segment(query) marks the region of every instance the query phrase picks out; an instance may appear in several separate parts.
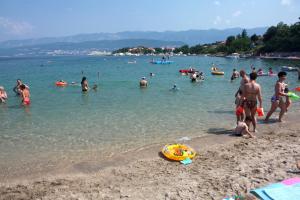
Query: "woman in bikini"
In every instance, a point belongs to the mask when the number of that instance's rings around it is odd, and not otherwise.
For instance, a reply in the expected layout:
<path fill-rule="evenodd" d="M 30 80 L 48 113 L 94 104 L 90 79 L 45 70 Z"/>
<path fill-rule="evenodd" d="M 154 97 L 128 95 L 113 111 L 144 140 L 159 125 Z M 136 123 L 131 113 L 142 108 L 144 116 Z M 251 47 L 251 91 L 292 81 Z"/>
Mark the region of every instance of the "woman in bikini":
<path fill-rule="evenodd" d="M 285 91 L 286 83 L 285 85 L 284 80 L 286 80 L 286 72 L 279 72 L 278 75 L 279 80 L 276 82 L 275 87 L 275 93 L 273 97 L 272 95 L 271 102 L 272 104 L 270 109 L 265 119 L 266 123 L 268 121 L 270 117 L 277 108 L 280 107 L 281 110 L 279 116 L 279 122 L 282 122 L 282 118 L 287 109 L 287 106 L 289 106 L 289 102 L 288 95 Z M 284 101 L 284 97 L 286 97 L 287 103 Z"/>
<path fill-rule="evenodd" d="M 259 103 L 259 107 L 262 107 L 262 101 L 261 88 L 259 84 L 257 83 L 256 82 L 257 74 L 255 73 L 251 73 L 250 76 L 250 82 L 245 84 L 242 94 L 242 98 L 244 98 L 244 106 L 246 117 L 250 117 L 253 125 L 253 132 L 257 131 L 256 130 L 256 118 L 255 116 L 257 108 L 257 99 Z"/>
<path fill-rule="evenodd" d="M 30 93 L 28 88 L 23 84 L 21 85 L 20 86 L 21 95 L 22 99 L 22 104 L 26 106 L 26 105 L 30 105 Z"/>

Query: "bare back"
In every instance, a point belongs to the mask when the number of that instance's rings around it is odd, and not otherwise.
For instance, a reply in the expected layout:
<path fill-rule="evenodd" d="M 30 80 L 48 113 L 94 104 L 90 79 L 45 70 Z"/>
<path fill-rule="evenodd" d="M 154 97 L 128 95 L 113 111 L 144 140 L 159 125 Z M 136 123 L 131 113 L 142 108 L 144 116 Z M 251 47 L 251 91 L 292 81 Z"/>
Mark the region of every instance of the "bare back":
<path fill-rule="evenodd" d="M 250 83 L 246 83 L 244 87 L 245 94 L 245 98 L 249 100 L 256 100 L 257 98 L 260 94 L 260 85 L 255 82 L 248 82 Z"/>

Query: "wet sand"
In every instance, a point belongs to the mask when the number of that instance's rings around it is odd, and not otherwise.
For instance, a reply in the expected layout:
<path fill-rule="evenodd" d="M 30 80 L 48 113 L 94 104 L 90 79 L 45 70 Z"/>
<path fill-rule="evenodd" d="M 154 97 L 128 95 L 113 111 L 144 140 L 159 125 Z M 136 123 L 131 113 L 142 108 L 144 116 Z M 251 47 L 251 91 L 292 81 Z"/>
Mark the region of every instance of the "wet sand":
<path fill-rule="evenodd" d="M 228 195 L 240 194 L 246 196 L 248 200 L 254 198 L 248 193 L 252 189 L 288 178 L 300 175 L 286 172 L 292 169 L 296 169 L 296 163 L 300 158 L 300 126 L 299 111 L 287 115 L 284 123 L 277 123 L 273 120 L 268 124 L 258 126 L 259 133 L 257 139 L 247 139 L 231 136 L 232 131 L 220 129 L 208 130 L 209 136 L 193 139 L 186 142 L 196 150 L 198 154 L 191 165 L 185 166 L 177 162 L 172 162 L 164 159 L 159 152 L 164 144 L 155 144 L 117 155 L 101 161 L 85 161 L 66 166 L 62 166 L 50 172 L 46 170 L 35 173 L 25 173 L 21 176 L 8 176 L 10 172 L 0 171 L 1 174 L 8 173 L 5 179 L 1 179 L 0 194 L 0 199 L 130 199 L 220 199 Z"/>

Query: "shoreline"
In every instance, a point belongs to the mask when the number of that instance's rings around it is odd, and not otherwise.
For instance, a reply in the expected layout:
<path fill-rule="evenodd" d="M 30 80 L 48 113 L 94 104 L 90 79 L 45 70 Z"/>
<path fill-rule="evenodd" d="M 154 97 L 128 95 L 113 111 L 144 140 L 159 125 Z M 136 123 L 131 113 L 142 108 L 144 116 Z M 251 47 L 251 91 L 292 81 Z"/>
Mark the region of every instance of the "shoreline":
<path fill-rule="evenodd" d="M 23 199 L 42 198 L 54 199 L 59 198 L 71 198 L 70 194 L 78 198 L 83 197 L 89 199 L 97 198 L 110 199 L 117 199 L 121 198 L 130 199 L 175 199 L 179 198 L 188 199 L 202 198 L 207 199 L 219 199 L 228 195 L 239 194 L 246 195 L 252 189 L 298 175 L 285 173 L 289 169 L 295 168 L 295 159 L 300 159 L 300 144 L 299 121 L 296 112 L 287 115 L 285 123 L 272 123 L 262 126 L 259 122 L 257 139 L 247 139 L 230 136 L 231 130 L 217 129 L 214 134 L 192 139 L 184 143 L 191 145 L 197 152 L 197 156 L 191 165 L 184 166 L 177 162 L 170 162 L 161 157 L 159 153 L 163 144 L 153 144 L 145 146 L 132 152 L 126 152 L 101 161 L 79 162 L 55 172 L 21 177 L 0 182 L 0 199 L 11 198 L 11 199 L 23 197 Z M 155 193 L 154 197 L 148 193 Z M 169 185 L 164 184 L 167 180 Z"/>

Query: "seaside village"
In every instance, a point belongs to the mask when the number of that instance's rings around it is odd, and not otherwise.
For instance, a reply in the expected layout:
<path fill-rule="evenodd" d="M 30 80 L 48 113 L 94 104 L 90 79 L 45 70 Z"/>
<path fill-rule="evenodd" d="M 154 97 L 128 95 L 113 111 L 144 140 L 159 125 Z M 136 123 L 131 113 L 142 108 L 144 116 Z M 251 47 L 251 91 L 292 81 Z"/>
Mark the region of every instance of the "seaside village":
<path fill-rule="evenodd" d="M 228 1 L 224 0 L 210 1 L 140 1 L 19 1 L 1 0 L 0 5 L 0 200 L 159 200 L 300 200 L 300 16 L 300 0 L 254 1 Z"/>

